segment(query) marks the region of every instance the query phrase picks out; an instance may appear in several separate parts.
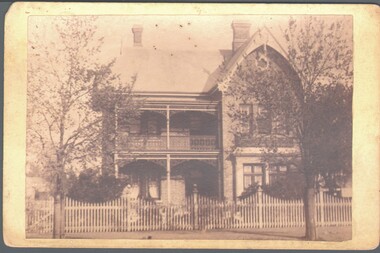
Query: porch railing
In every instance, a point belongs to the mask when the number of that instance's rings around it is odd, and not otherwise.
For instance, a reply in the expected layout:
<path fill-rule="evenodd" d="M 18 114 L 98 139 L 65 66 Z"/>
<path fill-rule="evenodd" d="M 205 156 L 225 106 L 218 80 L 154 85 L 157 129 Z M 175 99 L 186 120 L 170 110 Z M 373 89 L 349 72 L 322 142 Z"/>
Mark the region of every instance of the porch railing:
<path fill-rule="evenodd" d="M 202 135 L 178 136 L 169 136 L 169 148 L 167 145 L 167 136 L 129 136 L 122 133 L 117 135 L 116 148 L 118 151 L 127 150 L 165 150 L 167 149 L 188 151 L 192 150 L 201 151 L 210 151 L 215 150 L 218 148 L 216 136 Z"/>

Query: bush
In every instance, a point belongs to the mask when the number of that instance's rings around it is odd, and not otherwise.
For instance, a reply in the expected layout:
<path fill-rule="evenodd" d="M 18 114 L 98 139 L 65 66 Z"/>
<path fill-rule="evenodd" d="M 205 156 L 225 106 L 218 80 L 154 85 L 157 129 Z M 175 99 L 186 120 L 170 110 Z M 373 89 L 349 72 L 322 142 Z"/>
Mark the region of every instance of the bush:
<path fill-rule="evenodd" d="M 303 198 L 304 194 L 305 186 L 305 181 L 302 175 L 297 173 L 293 173 L 288 175 L 284 178 L 277 181 L 272 184 L 264 186 L 263 187 L 263 191 L 267 194 L 273 197 L 283 199 L 299 199 Z"/>
<path fill-rule="evenodd" d="M 259 187 L 260 187 L 258 183 L 254 182 L 253 184 L 246 188 L 243 192 L 239 197 L 240 200 L 244 199 L 253 195 L 258 191 Z"/>
<path fill-rule="evenodd" d="M 102 202 L 111 200 L 117 198 L 121 196 L 122 192 L 126 185 L 126 181 L 122 179 L 118 179 L 113 175 L 98 175 L 96 171 L 91 169 L 87 169 L 82 171 L 78 177 L 73 177 L 71 180 L 71 186 L 68 192 L 68 196 L 73 199 L 86 202 Z"/>

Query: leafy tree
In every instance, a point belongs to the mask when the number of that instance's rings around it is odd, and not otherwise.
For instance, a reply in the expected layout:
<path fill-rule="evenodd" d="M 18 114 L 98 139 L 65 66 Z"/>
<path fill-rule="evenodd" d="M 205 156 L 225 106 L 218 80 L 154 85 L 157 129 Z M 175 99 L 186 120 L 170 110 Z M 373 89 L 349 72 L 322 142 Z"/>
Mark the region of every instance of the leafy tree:
<path fill-rule="evenodd" d="M 105 140 L 101 130 L 105 128 L 105 113 L 112 114 L 117 103 L 124 103 L 130 115 L 135 115 L 135 104 L 132 98 L 133 78 L 131 84 L 122 83 L 117 75 L 111 71 L 115 60 L 103 60 L 100 56 L 103 40 L 96 32 L 96 17 L 68 16 L 55 18 L 45 19 L 38 21 L 42 17 L 32 17 L 30 24 L 28 63 L 28 78 L 27 143 L 28 164 L 39 170 L 42 176 L 52 183 L 54 194 L 61 194 L 68 191 L 69 185 L 69 174 L 78 172 L 88 167 L 100 169 L 101 150 Z M 100 101 L 104 103 L 112 101 L 112 105 L 100 105 Z M 102 93 L 102 99 L 97 95 Z"/>
<path fill-rule="evenodd" d="M 267 111 L 272 121 L 272 130 L 264 134 L 256 134 L 256 138 L 263 138 L 269 157 L 273 157 L 273 152 L 280 156 L 281 137 L 286 136 L 294 138 L 298 146 L 301 158 L 300 168 L 304 176 L 306 185 L 304 197 L 306 225 L 306 239 L 311 240 L 316 240 L 315 192 L 317 188 L 317 178 L 321 175 L 328 181 L 338 171 L 344 170 L 349 172 L 351 168 L 351 139 L 352 117 L 351 113 L 352 99 L 352 58 L 351 39 L 347 33 L 351 27 L 347 25 L 347 20 L 327 19 L 311 16 L 294 19 L 290 18 L 287 28 L 283 31 L 288 53 L 286 60 L 271 48 L 264 45 L 246 57 L 233 76 L 227 94 L 240 103 L 252 102 L 257 103 Z M 232 111 L 232 119 L 242 119 L 236 105 L 230 105 Z M 243 118 L 243 123 L 248 120 Z"/>

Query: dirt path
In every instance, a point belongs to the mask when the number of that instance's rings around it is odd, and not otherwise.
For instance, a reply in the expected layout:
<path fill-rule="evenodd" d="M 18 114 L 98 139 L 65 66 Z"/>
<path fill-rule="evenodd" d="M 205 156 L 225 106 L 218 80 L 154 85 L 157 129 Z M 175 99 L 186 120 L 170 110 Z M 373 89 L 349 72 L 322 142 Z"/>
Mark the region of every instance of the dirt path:
<path fill-rule="evenodd" d="M 94 238 L 103 239 L 150 239 L 155 240 L 159 239 L 170 240 L 181 239 L 212 240 L 216 240 L 220 239 L 225 240 L 303 240 L 304 232 L 305 234 L 304 228 L 288 228 L 284 229 L 250 229 L 228 230 L 196 231 L 159 231 L 137 232 L 111 232 L 66 234 L 65 238 L 87 238 L 96 239 Z M 351 227 L 327 227 L 317 229 L 319 240 L 324 241 L 341 241 L 350 240 L 352 234 Z"/>

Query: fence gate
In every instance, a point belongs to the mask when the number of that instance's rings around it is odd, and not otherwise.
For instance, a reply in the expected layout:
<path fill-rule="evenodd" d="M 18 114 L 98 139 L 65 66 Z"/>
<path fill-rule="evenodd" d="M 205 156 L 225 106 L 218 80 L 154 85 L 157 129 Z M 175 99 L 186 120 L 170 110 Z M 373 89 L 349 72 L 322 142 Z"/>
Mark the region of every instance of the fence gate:
<path fill-rule="evenodd" d="M 54 199 L 50 198 L 46 200 L 42 200 L 26 201 L 26 234 L 32 236 L 39 235 L 51 235 L 53 231 L 53 223 Z"/>

